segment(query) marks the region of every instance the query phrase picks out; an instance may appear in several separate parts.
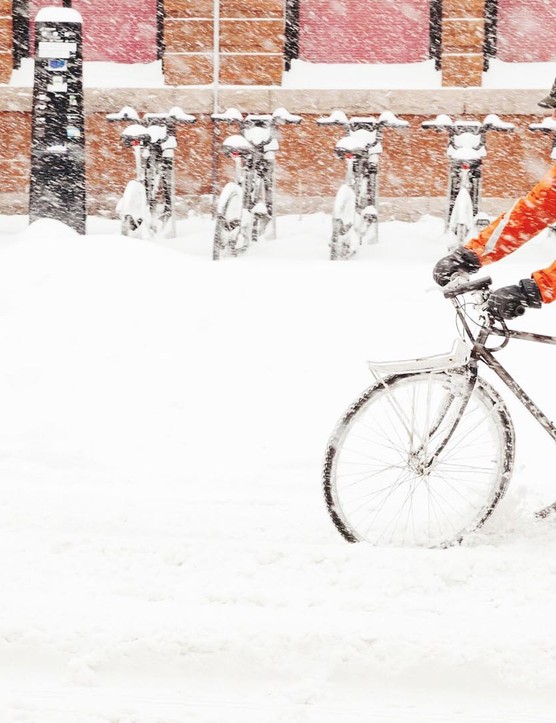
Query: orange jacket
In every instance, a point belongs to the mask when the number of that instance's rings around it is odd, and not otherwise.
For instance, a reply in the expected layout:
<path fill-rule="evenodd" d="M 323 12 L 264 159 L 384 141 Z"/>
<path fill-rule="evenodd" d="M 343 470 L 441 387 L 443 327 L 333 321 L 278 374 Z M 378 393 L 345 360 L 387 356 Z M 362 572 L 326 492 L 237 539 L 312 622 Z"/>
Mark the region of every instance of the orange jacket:
<path fill-rule="evenodd" d="M 508 212 L 498 217 L 476 237 L 467 243 L 466 247 L 475 252 L 479 256 L 482 266 L 503 258 L 514 251 L 546 227 L 556 222 L 556 163 L 547 173 L 531 190 L 526 196 L 518 200 Z M 539 288 L 543 302 L 548 303 L 556 300 L 556 261 L 548 268 L 534 272 L 532 276 Z"/>

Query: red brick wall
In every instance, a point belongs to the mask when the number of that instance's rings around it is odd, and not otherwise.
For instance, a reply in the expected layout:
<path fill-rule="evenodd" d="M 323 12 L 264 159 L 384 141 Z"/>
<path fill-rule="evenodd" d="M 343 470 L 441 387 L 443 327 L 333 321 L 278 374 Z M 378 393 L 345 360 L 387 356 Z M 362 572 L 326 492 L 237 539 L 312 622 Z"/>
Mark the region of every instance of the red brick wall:
<path fill-rule="evenodd" d="M 501 60 L 509 62 L 556 62 L 556 4 L 551 0 L 498 0 L 497 57 Z"/>
<path fill-rule="evenodd" d="M 390 0 L 375 0 L 371 2 L 356 0 L 300 0 L 300 59 L 312 62 L 325 63 L 402 63 L 423 61 L 429 57 L 429 0 L 405 0 L 401 3 Z"/>

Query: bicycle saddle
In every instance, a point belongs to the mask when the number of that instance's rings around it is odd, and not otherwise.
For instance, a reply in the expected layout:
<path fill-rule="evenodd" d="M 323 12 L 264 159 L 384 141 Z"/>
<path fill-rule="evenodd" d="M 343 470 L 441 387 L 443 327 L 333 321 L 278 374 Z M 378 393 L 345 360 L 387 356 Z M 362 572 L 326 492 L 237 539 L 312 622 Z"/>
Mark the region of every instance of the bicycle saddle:
<path fill-rule="evenodd" d="M 154 124 L 147 127 L 146 129 L 152 143 L 161 143 L 167 138 L 168 132 L 166 126 Z"/>
<path fill-rule="evenodd" d="M 242 135 L 236 134 L 225 138 L 222 145 L 225 153 L 230 154 L 245 154 L 253 152 L 253 147 L 252 143 Z"/>
<path fill-rule="evenodd" d="M 263 146 L 271 141 L 271 135 L 270 124 L 261 126 L 257 125 L 244 127 L 244 137 L 254 146 Z"/>
<path fill-rule="evenodd" d="M 338 155 L 342 156 L 348 153 L 356 155 L 361 155 L 368 152 L 369 153 L 378 154 L 382 152 L 382 144 L 376 142 L 377 138 L 376 132 L 363 129 L 358 129 L 341 139 L 336 143 L 335 150 Z"/>
<path fill-rule="evenodd" d="M 149 133 L 145 127 L 139 124 L 132 124 L 124 129 L 121 134 L 122 139 L 125 145 L 130 145 L 134 142 L 145 143 L 149 141 L 150 137 Z"/>
<path fill-rule="evenodd" d="M 471 132 L 464 132 L 452 137 L 447 153 L 450 158 L 457 160 L 476 160 L 486 156 L 486 149 L 481 136 Z"/>

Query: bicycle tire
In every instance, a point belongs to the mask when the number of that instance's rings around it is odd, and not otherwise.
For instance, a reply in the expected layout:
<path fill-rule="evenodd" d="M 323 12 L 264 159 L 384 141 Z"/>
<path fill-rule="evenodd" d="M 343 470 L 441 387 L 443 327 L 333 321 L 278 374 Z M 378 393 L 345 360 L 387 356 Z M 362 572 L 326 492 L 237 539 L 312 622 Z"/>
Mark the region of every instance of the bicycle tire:
<path fill-rule="evenodd" d="M 237 251 L 237 236 L 242 235 L 241 224 L 241 190 L 231 183 L 225 186 L 218 201 L 215 227 L 213 239 L 212 256 L 212 260 L 219 260 L 227 247 L 233 253 Z M 247 247 L 248 239 L 245 239 L 246 246 L 243 250 Z"/>
<path fill-rule="evenodd" d="M 374 207 L 376 213 L 372 221 L 368 225 L 366 232 L 362 240 L 369 245 L 378 243 L 379 239 L 378 206 L 378 187 L 379 183 L 378 178 L 378 169 L 375 165 L 370 172 L 367 183 L 367 205 Z"/>
<path fill-rule="evenodd" d="M 330 260 L 336 260 L 339 254 L 340 240 L 340 227 L 341 221 L 338 219 L 332 219 L 332 235 L 330 245 Z"/>
<path fill-rule="evenodd" d="M 259 202 L 264 198 L 261 192 L 262 188 L 262 179 L 259 177 L 254 177 L 251 186 L 251 199 L 249 205 L 251 217 L 250 240 L 251 243 L 257 243 L 259 239 L 264 231 L 263 217 L 257 213 L 254 210 Z"/>
<path fill-rule="evenodd" d="M 341 184 L 336 195 L 332 217 L 332 234 L 330 246 L 330 260 L 348 259 L 352 254 L 351 245 L 351 235 L 355 233 L 354 226 L 356 219 L 356 200 L 354 190 L 345 184 Z"/>
<path fill-rule="evenodd" d="M 431 466 L 426 469 L 424 459 L 430 454 L 425 445 L 415 450 L 417 438 L 423 440 L 425 431 L 437 419 L 440 406 L 448 401 L 454 408 L 434 430 L 431 440 L 439 444 L 444 432 L 453 425 L 465 379 L 461 373 L 439 371 L 435 372 L 412 372 L 390 376 L 368 388 L 341 418 L 331 436 L 326 450 L 323 474 L 324 494 L 328 511 L 337 530 L 349 542 L 365 541 L 377 545 L 443 548 L 459 542 L 467 535 L 484 524 L 505 492 L 513 469 L 515 437 L 513 425 L 507 408 L 497 391 L 481 378 L 477 380 L 457 426 Z"/>
<path fill-rule="evenodd" d="M 157 162 L 161 165 L 156 166 L 152 169 L 152 173 L 148 176 L 149 180 L 148 194 L 149 206 L 151 217 L 151 230 L 154 237 L 165 237 L 173 216 L 171 166 L 164 161 L 167 159 L 162 159 Z"/>
<path fill-rule="evenodd" d="M 131 214 L 125 214 L 121 221 L 121 234 L 125 236 L 132 236 L 137 230 L 141 224 L 141 222 L 136 222 L 136 221 Z"/>

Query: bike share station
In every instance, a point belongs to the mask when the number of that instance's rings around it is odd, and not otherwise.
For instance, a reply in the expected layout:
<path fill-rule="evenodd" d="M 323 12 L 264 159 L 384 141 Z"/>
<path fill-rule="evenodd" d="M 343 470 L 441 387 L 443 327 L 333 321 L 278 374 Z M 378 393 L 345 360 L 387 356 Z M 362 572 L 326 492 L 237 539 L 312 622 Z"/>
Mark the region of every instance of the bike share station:
<path fill-rule="evenodd" d="M 76 10 L 71 8 L 71 0 L 64 0 L 64 7 L 49 7 L 41 9 L 35 18 L 35 60 L 32 107 L 31 171 L 29 209 L 30 222 L 43 218 L 57 219 L 84 235 L 86 227 L 85 146 L 83 96 L 82 17 Z"/>

